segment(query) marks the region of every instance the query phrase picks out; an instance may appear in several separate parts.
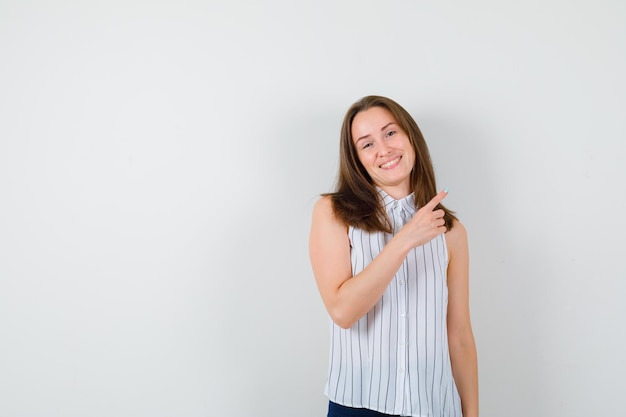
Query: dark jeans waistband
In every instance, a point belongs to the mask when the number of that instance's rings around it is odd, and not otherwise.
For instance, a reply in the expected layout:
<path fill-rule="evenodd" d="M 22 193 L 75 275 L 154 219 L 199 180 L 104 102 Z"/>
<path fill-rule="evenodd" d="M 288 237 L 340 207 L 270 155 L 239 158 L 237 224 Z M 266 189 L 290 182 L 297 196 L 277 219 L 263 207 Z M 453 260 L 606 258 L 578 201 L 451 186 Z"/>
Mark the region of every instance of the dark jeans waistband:
<path fill-rule="evenodd" d="M 386 414 L 378 412 L 373 410 L 362 408 L 354 408 L 345 406 L 329 401 L 329 405 L 327 417 L 401 417 L 399 416 Z"/>

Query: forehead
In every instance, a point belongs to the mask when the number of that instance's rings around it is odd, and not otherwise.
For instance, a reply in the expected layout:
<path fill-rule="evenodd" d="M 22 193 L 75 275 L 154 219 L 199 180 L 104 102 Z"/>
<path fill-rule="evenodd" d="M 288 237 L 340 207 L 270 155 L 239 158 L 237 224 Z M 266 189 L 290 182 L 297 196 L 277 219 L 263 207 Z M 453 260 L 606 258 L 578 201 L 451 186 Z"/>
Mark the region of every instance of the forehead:
<path fill-rule="evenodd" d="M 351 129 L 353 140 L 356 140 L 362 136 L 371 135 L 379 132 L 391 123 L 397 124 L 397 121 L 388 109 L 381 107 L 372 107 L 356 114 L 352 122 Z"/>

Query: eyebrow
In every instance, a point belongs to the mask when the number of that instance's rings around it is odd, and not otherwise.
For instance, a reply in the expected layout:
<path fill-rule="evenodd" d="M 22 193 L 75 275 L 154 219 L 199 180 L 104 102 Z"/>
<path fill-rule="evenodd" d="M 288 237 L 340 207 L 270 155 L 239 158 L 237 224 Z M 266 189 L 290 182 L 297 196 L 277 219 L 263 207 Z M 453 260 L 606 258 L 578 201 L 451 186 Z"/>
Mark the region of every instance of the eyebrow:
<path fill-rule="evenodd" d="M 391 122 L 381 128 L 380 130 L 383 131 L 389 127 L 391 125 L 397 124 L 395 122 Z M 369 134 L 363 136 L 358 138 L 358 139 L 354 142 L 357 143 L 361 140 L 366 138 L 370 136 Z"/>

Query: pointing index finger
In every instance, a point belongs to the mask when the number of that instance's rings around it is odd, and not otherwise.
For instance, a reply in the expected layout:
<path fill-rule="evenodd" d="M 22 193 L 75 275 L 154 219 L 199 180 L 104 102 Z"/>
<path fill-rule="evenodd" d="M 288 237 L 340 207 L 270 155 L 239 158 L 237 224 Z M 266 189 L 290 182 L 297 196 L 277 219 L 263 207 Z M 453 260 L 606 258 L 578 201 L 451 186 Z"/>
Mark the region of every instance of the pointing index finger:
<path fill-rule="evenodd" d="M 448 188 L 445 189 L 441 191 L 428 202 L 426 206 L 427 206 L 431 209 L 434 209 L 448 194 Z"/>

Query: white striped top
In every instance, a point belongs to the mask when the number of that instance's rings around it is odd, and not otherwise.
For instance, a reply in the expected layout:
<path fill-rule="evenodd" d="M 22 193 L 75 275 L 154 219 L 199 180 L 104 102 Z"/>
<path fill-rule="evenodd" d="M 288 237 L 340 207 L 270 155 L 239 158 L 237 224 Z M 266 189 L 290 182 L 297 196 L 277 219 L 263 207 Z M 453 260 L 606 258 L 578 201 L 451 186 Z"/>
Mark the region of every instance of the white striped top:
<path fill-rule="evenodd" d="M 448 295 L 446 283 L 448 256 L 444 234 L 427 243 L 411 250 L 378 303 L 364 316 L 349 329 L 343 329 L 331 321 L 331 343 L 329 373 L 325 392 L 331 401 L 345 406 L 370 409 L 387 414 L 422 417 L 462 417 L 460 399 L 453 379 L 449 354 L 446 319 Z M 370 233 L 350 226 L 348 232 L 351 245 L 352 275 L 358 274 L 376 257 L 393 235 L 381 232 Z M 387 213 L 393 224 L 394 236 L 415 213 L 413 194 L 396 201 L 379 188 Z"/>

